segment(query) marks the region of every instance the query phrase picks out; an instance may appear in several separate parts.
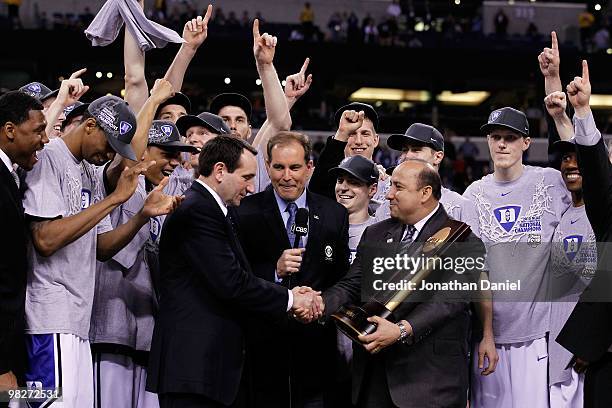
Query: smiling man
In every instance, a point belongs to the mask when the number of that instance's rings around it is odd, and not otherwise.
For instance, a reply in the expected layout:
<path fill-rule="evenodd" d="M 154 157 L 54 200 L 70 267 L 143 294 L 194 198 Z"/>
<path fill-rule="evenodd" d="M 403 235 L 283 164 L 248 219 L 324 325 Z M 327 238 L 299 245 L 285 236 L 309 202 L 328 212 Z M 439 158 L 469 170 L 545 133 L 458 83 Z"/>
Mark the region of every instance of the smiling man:
<path fill-rule="evenodd" d="M 91 320 L 90 333 L 95 373 L 95 393 L 99 408 L 112 407 L 133 407 L 132 398 L 136 398 L 142 407 L 158 407 L 157 395 L 145 392 L 146 371 L 154 324 L 154 317 L 157 313 L 157 297 L 159 270 L 158 248 L 162 228 L 166 215 L 153 216 L 140 229 L 128 245 L 106 262 L 97 264 L 95 293 Z M 157 120 L 152 122 L 148 135 L 148 146 L 144 154 L 144 162 L 154 162 L 139 179 L 135 194 L 131 198 L 110 213 L 111 227 L 116 228 L 125 223 L 142 208 L 149 193 L 156 188 L 161 188 L 168 196 L 181 196 L 189 185 L 181 182 L 179 178 L 170 176 L 179 164 L 181 152 L 195 153 L 199 149 L 181 142 L 178 130 L 172 122 Z"/>
<path fill-rule="evenodd" d="M 550 330 L 550 303 L 541 291 L 548 283 L 546 274 L 550 256 L 550 242 L 563 214 L 571 203 L 561 176 L 558 170 L 522 165 L 523 153 L 530 147 L 529 124 L 524 113 L 506 106 L 492 112 L 482 130 L 487 136 L 490 154 L 494 164 L 494 172 L 469 186 L 463 195 L 475 205 L 477 219 L 469 222 L 478 226 L 480 237 L 489 248 L 487 259 L 490 281 L 519 280 L 524 291 L 517 294 L 493 293 L 493 332 L 499 359 L 499 368 L 489 376 L 478 375 L 478 367 L 473 367 L 471 405 L 477 408 L 524 406 L 548 407 L 548 360 L 547 335 Z M 530 372 L 530 381 L 525 383 L 525 372 Z"/>
<path fill-rule="evenodd" d="M 266 164 L 271 183 L 264 191 L 245 198 L 237 211 L 237 223 L 243 248 L 255 275 L 268 281 L 289 287 L 308 286 L 316 290 L 324 290 L 339 280 L 347 272 L 349 261 L 347 209 L 334 201 L 306 190 L 306 185 L 312 171 L 311 146 L 307 136 L 296 132 L 279 132 L 269 140 L 267 147 L 268 160 Z M 252 406 L 285 408 L 290 405 L 296 406 L 323 407 L 326 400 L 334 394 L 334 379 L 336 340 L 336 332 L 333 326 L 324 327 L 315 323 L 303 326 L 294 322 L 284 329 L 268 326 L 258 320 L 251 327 L 251 337 L 246 350 L 252 350 L 252 366 L 255 392 Z M 298 248 L 293 248 L 295 237 L 293 230 L 298 209 L 308 209 L 308 232 L 299 242 Z"/>
<path fill-rule="evenodd" d="M 45 132 L 46 123 L 42 111 L 43 105 L 34 98 L 19 91 L 12 91 L 0 97 L 0 222 L 6 233 L 4 243 L 0 248 L 0 305 L 0 380 L 0 392 L 19 386 L 25 386 L 23 374 L 25 369 L 25 352 L 22 339 L 24 324 L 23 318 L 24 312 L 27 266 L 27 229 L 23 213 L 21 188 L 22 183 L 16 171 L 16 166 L 24 170 L 30 170 L 36 165 L 37 153 L 49 140 Z"/>

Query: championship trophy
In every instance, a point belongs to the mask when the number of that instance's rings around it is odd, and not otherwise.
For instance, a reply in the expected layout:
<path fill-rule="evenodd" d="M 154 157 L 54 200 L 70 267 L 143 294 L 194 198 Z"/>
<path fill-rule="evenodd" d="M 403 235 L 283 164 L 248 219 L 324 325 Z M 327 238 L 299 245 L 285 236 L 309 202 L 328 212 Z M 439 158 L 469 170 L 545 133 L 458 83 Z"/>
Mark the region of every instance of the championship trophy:
<path fill-rule="evenodd" d="M 353 341 L 362 345 L 357 336 L 371 334 L 376 330 L 376 325 L 368 321 L 368 317 L 377 316 L 389 320 L 391 313 L 415 291 L 407 288 L 402 290 L 382 292 L 377 292 L 367 303 L 360 305 L 344 305 L 331 315 L 339 329 Z M 430 237 L 417 248 L 415 256 L 423 256 L 431 259 L 441 257 L 452 244 L 463 241 L 467 238 L 471 231 L 467 224 L 450 219 L 442 228 Z M 434 269 L 428 263 L 412 274 L 408 271 L 398 271 L 391 277 L 391 281 L 402 279 L 408 280 L 414 284 L 405 285 L 413 288 L 418 287 L 423 280 L 430 276 Z M 415 241 L 412 245 L 420 244 Z"/>

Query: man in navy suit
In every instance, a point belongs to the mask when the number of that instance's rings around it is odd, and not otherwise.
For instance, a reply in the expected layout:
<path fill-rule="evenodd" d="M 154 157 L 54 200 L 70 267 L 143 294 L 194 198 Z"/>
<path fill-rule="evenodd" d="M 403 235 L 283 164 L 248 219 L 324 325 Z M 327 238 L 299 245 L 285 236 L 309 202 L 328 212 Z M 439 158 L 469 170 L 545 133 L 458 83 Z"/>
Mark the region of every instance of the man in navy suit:
<path fill-rule="evenodd" d="M 316 292 L 303 288 L 288 289 L 256 277 L 252 272 L 234 230 L 233 220 L 228 214 L 228 206 L 238 206 L 243 198 L 254 191 L 253 183 L 256 170 L 256 150 L 238 138 L 222 135 L 209 141 L 202 150 L 199 157 L 200 176 L 185 193 L 185 199 L 179 209 L 167 218 L 163 228 L 160 244 L 160 290 L 159 313 L 154 331 L 150 357 L 147 390 L 159 393 L 160 408 L 179 407 L 246 407 L 248 391 L 248 374 L 244 363 L 246 354 L 243 325 L 255 316 L 286 325 L 287 311 L 312 307 Z"/>
<path fill-rule="evenodd" d="M 240 240 L 255 275 L 281 287 L 309 286 L 316 290 L 323 290 L 333 285 L 345 275 L 349 264 L 348 229 L 348 214 L 346 209 L 335 201 L 306 190 L 306 184 L 312 172 L 311 147 L 307 136 L 296 132 L 279 132 L 268 141 L 266 165 L 271 184 L 266 190 L 246 198 L 236 212 Z M 252 405 L 259 407 L 321 407 L 338 406 L 332 399 L 337 392 L 334 386 L 336 359 L 336 333 L 332 324 L 325 327 L 317 323 L 305 325 L 292 321 L 286 329 L 271 328 L 262 329 L 262 323 L 256 321 L 248 334 L 248 349 L 251 350 L 255 393 Z M 299 240 L 297 248 L 293 248 L 296 241 L 293 229 L 298 209 L 307 208 L 309 212 L 307 235 Z"/>

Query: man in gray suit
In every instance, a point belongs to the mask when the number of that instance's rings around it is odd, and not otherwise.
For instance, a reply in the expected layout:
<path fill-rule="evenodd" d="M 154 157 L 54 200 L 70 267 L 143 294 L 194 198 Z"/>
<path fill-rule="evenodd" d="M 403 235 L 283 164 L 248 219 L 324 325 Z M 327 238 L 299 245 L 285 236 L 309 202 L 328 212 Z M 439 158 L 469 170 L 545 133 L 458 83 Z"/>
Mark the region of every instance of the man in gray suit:
<path fill-rule="evenodd" d="M 438 291 L 431 293 L 434 298 L 421 302 L 405 302 L 398 306 L 388 320 L 373 316 L 368 320 L 377 325 L 376 331 L 369 335 L 359 337 L 365 347 L 354 344 L 352 400 L 359 407 L 465 407 L 468 383 L 468 333 L 469 321 L 467 300 L 452 301 L 445 299 L 443 293 Z M 438 174 L 432 166 L 420 160 L 407 160 L 394 170 L 391 180 L 391 188 L 386 198 L 390 201 L 392 218 L 370 226 L 364 231 L 355 259 L 346 277 L 322 294 L 326 315 L 333 313 L 343 304 L 359 302 L 362 285 L 362 271 L 372 270 L 368 260 L 372 247 L 382 242 L 397 246 L 396 253 L 407 247 L 409 252 L 413 248 L 412 243 L 421 244 L 446 225 L 449 218 L 439 201 L 441 193 L 441 182 Z M 462 257 L 480 257 L 484 252 L 484 246 L 471 232 L 466 241 L 471 244 L 466 252 L 462 246 Z M 449 271 L 454 276 L 456 271 Z"/>

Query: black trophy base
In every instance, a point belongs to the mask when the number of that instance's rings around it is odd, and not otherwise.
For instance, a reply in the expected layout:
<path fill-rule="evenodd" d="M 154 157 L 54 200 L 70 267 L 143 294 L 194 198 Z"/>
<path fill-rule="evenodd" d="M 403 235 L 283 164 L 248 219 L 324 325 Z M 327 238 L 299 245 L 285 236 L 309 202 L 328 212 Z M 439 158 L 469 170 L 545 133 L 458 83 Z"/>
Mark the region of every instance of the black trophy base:
<path fill-rule="evenodd" d="M 366 320 L 370 317 L 377 316 L 387 320 L 391 313 L 383 304 L 372 301 L 360 306 L 352 305 L 346 305 L 339 308 L 336 312 L 331 315 L 339 329 L 353 341 L 358 344 L 363 345 L 357 336 L 372 334 L 376 329 L 376 325 Z"/>

